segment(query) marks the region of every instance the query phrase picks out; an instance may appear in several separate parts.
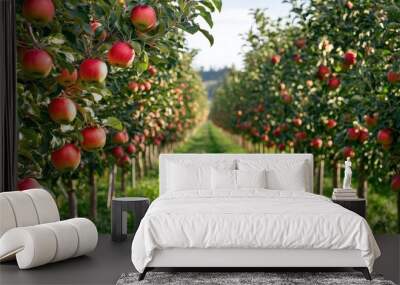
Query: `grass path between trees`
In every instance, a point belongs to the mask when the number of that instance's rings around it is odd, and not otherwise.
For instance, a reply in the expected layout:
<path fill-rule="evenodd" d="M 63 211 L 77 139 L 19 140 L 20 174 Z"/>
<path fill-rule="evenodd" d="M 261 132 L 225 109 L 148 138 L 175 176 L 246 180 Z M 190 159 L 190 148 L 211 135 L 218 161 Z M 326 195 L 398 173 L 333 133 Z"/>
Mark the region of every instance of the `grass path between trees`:
<path fill-rule="evenodd" d="M 246 151 L 243 148 L 235 143 L 220 129 L 210 122 L 206 122 L 203 126 L 201 126 L 195 134 L 185 143 L 174 152 L 176 153 L 242 153 Z"/>

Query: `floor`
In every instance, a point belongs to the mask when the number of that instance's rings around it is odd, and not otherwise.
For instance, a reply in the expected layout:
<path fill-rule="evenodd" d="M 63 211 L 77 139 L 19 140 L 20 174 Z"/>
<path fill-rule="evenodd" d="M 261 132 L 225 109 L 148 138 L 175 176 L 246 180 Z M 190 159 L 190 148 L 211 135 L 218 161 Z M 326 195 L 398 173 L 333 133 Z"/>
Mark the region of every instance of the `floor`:
<path fill-rule="evenodd" d="M 89 255 L 40 267 L 35 269 L 25 270 L 18 270 L 15 262 L 9 262 L 0 265 L 0 285 L 24 284 L 115 284 L 121 274 L 125 272 L 130 272 L 135 271 L 130 260 L 130 248 L 132 236 L 126 242 L 116 243 L 112 242 L 109 235 L 100 235 L 97 249 Z M 374 271 L 384 275 L 385 279 L 393 280 L 398 285 L 400 282 L 400 235 L 378 235 L 376 238 L 382 252 L 382 256 L 376 261 Z"/>

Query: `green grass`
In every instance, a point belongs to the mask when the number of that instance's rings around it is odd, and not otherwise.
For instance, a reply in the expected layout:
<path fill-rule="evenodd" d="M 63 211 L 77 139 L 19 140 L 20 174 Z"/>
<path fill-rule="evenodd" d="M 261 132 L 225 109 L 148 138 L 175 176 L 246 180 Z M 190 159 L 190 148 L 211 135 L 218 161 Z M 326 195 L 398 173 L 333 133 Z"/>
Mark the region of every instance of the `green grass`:
<path fill-rule="evenodd" d="M 220 129 L 211 123 L 207 122 L 184 144 L 175 151 L 177 153 L 244 153 L 245 150 L 230 140 L 229 136 L 228 136 Z"/>

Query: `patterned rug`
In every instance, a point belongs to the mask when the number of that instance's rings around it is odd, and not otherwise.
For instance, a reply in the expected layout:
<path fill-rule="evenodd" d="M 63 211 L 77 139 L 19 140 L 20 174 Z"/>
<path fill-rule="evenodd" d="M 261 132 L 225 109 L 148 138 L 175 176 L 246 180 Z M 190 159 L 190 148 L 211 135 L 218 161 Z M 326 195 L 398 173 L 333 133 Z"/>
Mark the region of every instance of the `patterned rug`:
<path fill-rule="evenodd" d="M 116 285 L 139 285 L 153 284 L 162 285 L 166 284 L 173 285 L 200 284 L 225 285 L 252 285 L 256 284 L 277 285 L 319 284 L 330 285 L 356 285 L 360 284 L 377 285 L 396 285 L 392 281 L 384 280 L 382 276 L 372 275 L 373 281 L 366 280 L 361 273 L 357 272 L 148 272 L 144 280 L 138 281 L 138 273 L 132 273 L 122 274 Z"/>

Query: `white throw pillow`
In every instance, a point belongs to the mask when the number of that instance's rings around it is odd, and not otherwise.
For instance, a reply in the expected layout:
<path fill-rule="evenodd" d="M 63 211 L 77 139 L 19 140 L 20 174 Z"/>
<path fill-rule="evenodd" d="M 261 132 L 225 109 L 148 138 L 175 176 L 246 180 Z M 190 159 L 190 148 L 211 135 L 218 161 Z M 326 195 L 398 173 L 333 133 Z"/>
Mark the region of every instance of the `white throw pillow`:
<path fill-rule="evenodd" d="M 275 159 L 271 159 L 267 160 L 257 159 L 252 160 L 248 159 L 238 160 L 238 170 L 260 170 L 265 169 L 266 171 L 267 188 L 273 190 L 305 191 L 309 186 L 312 181 L 308 181 L 310 176 L 309 169 L 308 161 L 293 159 L 283 158 L 279 158 Z"/>
<path fill-rule="evenodd" d="M 304 163 L 291 164 L 290 166 L 286 166 L 284 169 L 280 168 L 273 168 L 266 171 L 267 181 L 267 189 L 278 190 L 301 191 L 306 192 L 307 186 L 307 179 L 305 163 Z"/>
<path fill-rule="evenodd" d="M 238 170 L 236 171 L 237 179 L 237 187 L 240 188 L 267 188 L 267 182 L 266 171 L 264 170 Z"/>
<path fill-rule="evenodd" d="M 167 185 L 168 191 L 178 191 L 201 190 L 211 190 L 211 167 L 201 166 L 186 166 L 179 164 L 169 163 L 168 168 L 168 175 Z"/>
<path fill-rule="evenodd" d="M 212 186 L 213 190 L 217 191 L 220 190 L 227 190 L 229 191 L 236 190 L 237 186 L 236 185 L 236 170 L 224 169 L 220 169 L 212 168 Z"/>

